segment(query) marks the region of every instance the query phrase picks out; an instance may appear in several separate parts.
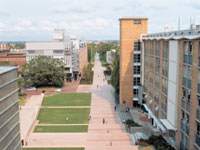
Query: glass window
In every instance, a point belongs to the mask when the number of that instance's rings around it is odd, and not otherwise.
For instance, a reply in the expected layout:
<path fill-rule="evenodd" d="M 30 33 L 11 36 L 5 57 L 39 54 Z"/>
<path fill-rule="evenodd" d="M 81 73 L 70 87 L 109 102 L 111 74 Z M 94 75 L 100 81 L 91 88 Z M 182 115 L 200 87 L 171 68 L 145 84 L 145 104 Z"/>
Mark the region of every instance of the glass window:
<path fill-rule="evenodd" d="M 134 20 L 134 24 L 141 24 L 141 20 Z"/>

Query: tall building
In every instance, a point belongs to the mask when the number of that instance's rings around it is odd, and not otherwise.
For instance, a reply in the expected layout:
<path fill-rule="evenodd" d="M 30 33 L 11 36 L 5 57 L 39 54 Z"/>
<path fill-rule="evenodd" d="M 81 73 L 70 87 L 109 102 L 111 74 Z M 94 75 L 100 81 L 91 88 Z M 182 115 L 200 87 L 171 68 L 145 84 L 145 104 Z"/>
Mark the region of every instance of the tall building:
<path fill-rule="evenodd" d="M 115 56 L 116 50 L 113 49 L 109 51 L 106 51 L 106 63 L 111 65 Z"/>
<path fill-rule="evenodd" d="M 140 42 L 139 40 L 141 35 L 147 33 L 147 25 L 148 19 L 146 18 L 121 18 L 120 21 L 120 105 L 131 108 L 133 107 L 133 103 L 135 100 L 137 104 L 138 98 L 138 91 L 140 83 L 141 77 L 140 73 L 141 64 L 140 60 L 141 55 Z M 134 67 L 134 71 L 133 73 L 133 69 Z"/>
<path fill-rule="evenodd" d="M 143 34 L 147 26 L 147 19 L 144 20 L 139 18 L 126 18 L 124 19 L 120 19 L 120 40 L 121 44 L 120 59 L 120 104 L 123 106 L 133 107 L 132 102 L 135 102 L 135 96 L 138 100 L 138 103 L 146 113 L 147 117 L 151 120 L 152 127 L 156 128 L 171 145 L 177 149 L 184 150 L 200 150 L 200 25 L 194 26 L 192 24 L 191 29 L 159 33 L 147 34 Z M 140 84 L 138 92 L 134 91 L 137 83 L 136 77 L 141 77 L 137 84 Z M 141 23 L 140 27 L 134 24 L 135 20 L 139 20 L 135 23 Z M 131 93 L 138 93 L 138 96 L 133 94 Z M 135 55 L 140 53 L 140 57 Z M 145 25 L 143 29 L 141 25 Z"/>
<path fill-rule="evenodd" d="M 144 104 L 148 112 L 149 118 L 151 118 L 153 126 L 157 126 L 159 122 L 163 124 L 167 131 L 166 136 L 168 136 L 172 145 L 176 147 L 181 150 L 200 150 L 200 40 L 200 30 L 197 28 L 188 30 L 180 31 L 149 34 L 142 36 L 144 47 L 144 83 L 143 87 L 145 96 L 145 100 L 146 104 Z"/>
<path fill-rule="evenodd" d="M 0 149 L 3 150 L 21 150 L 20 130 L 19 119 L 19 115 L 18 96 L 18 78 L 17 67 L 0 67 Z"/>

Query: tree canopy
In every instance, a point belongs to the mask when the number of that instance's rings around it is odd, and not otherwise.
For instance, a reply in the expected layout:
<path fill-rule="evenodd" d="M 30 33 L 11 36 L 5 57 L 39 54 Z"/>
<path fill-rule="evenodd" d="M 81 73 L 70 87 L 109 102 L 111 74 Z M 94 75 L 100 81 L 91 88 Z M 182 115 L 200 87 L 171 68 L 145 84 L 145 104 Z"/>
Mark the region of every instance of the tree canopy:
<path fill-rule="evenodd" d="M 115 91 L 118 95 L 119 93 L 119 75 L 120 67 L 119 66 L 120 58 L 118 52 L 117 54 L 116 52 L 115 57 L 113 61 L 112 68 L 111 79 L 111 83 L 114 88 L 115 88 Z"/>
<path fill-rule="evenodd" d="M 64 62 L 60 59 L 55 59 L 49 56 L 39 56 L 37 57 L 36 57 L 27 63 L 22 67 L 22 76 L 24 79 L 25 86 L 30 87 L 30 86 L 39 87 L 46 87 L 50 86 L 61 87 L 64 85 L 64 81 L 65 75 L 64 70 Z"/>

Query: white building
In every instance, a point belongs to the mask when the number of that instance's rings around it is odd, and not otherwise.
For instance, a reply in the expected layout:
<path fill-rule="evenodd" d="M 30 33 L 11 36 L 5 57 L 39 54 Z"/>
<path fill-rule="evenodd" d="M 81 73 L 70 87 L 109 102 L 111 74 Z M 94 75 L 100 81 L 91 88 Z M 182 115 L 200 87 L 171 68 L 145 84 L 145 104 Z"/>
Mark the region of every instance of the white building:
<path fill-rule="evenodd" d="M 74 36 L 69 37 L 65 35 L 65 30 L 63 29 L 55 29 L 53 35 L 53 39 L 52 41 L 42 42 L 26 42 L 26 58 L 27 62 L 34 58 L 35 57 L 40 55 L 43 56 L 51 56 L 54 58 L 58 58 L 63 60 L 65 64 L 65 70 L 67 74 L 68 72 L 68 77 L 73 77 L 74 75 L 79 73 L 78 66 L 79 66 L 78 61 L 78 53 L 80 49 L 81 49 L 83 45 L 86 46 L 86 42 L 84 41 L 79 40 Z"/>
<path fill-rule="evenodd" d="M 112 64 L 112 62 L 115 56 L 116 50 L 112 49 L 111 51 L 107 51 L 106 54 L 106 60 L 107 64 Z"/>

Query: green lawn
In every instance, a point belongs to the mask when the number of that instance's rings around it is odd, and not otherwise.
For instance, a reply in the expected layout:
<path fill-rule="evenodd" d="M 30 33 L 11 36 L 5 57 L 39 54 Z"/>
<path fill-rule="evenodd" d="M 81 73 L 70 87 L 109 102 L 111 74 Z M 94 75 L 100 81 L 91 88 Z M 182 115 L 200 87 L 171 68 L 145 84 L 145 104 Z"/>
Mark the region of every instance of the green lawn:
<path fill-rule="evenodd" d="M 66 132 L 88 132 L 88 126 L 86 125 L 76 125 L 72 126 L 68 125 L 70 126 L 37 126 L 35 127 L 34 132 L 41 133 L 39 132 L 53 133 L 58 132 L 56 133 L 63 132 L 61 133 Z"/>
<path fill-rule="evenodd" d="M 91 93 L 63 93 L 55 94 L 47 93 L 49 94 L 45 95 L 44 100 L 43 98 L 42 106 L 90 106 L 91 104 Z"/>
<path fill-rule="evenodd" d="M 46 124 L 87 124 L 88 122 L 88 118 L 90 111 L 90 109 L 88 108 L 41 108 L 39 114 L 38 118 L 39 122 L 39 123 Z M 66 120 L 66 117 L 68 117 L 68 120 Z"/>
<path fill-rule="evenodd" d="M 84 148 L 72 148 L 68 147 L 70 148 L 23 148 L 23 150 L 84 150 Z"/>

